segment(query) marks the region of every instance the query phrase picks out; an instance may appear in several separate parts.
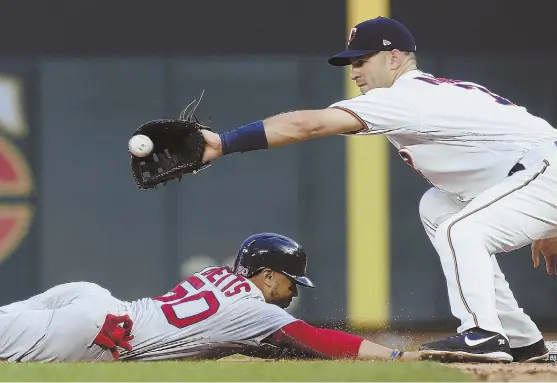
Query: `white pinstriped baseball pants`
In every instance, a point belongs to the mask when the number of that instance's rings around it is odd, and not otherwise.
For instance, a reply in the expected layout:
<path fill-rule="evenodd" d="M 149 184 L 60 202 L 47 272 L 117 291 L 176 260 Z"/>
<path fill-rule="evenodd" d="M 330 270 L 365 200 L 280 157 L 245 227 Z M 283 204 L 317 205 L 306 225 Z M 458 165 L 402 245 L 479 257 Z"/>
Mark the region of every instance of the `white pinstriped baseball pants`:
<path fill-rule="evenodd" d="M 469 203 L 461 202 L 433 188 L 426 192 L 420 202 L 420 216 L 425 229 L 440 258 L 447 285 L 452 314 L 461 321 L 458 332 L 477 327 L 500 333 L 507 337 L 512 348 L 525 346 L 539 341 L 542 337 L 538 328 L 518 304 L 493 254 L 511 251 L 530 244 L 535 239 L 557 235 L 557 146 L 553 153 L 545 154 L 521 171 L 482 193 Z M 544 273 L 544 267 L 538 271 Z"/>

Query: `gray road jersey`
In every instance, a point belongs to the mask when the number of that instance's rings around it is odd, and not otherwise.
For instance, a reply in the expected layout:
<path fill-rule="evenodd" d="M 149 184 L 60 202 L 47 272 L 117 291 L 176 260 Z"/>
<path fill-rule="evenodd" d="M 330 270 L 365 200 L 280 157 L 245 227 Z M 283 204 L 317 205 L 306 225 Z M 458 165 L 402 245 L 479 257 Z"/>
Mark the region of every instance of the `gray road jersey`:
<path fill-rule="evenodd" d="M 279 307 L 265 302 L 262 293 L 253 283 L 241 276 L 231 273 L 230 269 L 225 267 L 210 267 L 183 281 L 170 292 L 160 297 L 142 299 L 132 302 L 132 317 L 134 321 L 134 351 L 122 353 L 121 360 L 146 360 L 212 358 L 218 358 L 238 353 L 249 347 L 257 347 L 264 338 L 296 319 Z"/>

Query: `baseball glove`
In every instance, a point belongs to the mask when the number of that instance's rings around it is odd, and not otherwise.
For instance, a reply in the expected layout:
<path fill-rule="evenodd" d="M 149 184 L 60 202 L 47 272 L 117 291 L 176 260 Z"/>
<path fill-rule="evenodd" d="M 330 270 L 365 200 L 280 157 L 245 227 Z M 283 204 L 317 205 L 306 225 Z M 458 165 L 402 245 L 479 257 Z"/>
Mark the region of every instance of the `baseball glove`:
<path fill-rule="evenodd" d="M 144 157 L 137 157 L 130 153 L 131 159 L 131 165 L 133 177 L 138 187 L 144 189 L 156 188 L 160 184 L 165 185 L 169 180 L 176 179 L 180 181 L 184 174 L 191 173 L 195 174 L 211 165 L 202 163 L 202 158 L 205 147 L 205 141 L 201 133 L 203 129 L 212 130 L 200 123 L 195 114 L 195 110 L 199 104 L 203 95 L 202 91 L 199 101 L 195 100 L 187 106 L 177 119 L 162 119 L 150 121 L 140 126 L 132 136 L 141 134 L 150 138 L 153 143 L 152 153 Z M 193 109 L 187 115 L 185 114 L 193 104 Z"/>

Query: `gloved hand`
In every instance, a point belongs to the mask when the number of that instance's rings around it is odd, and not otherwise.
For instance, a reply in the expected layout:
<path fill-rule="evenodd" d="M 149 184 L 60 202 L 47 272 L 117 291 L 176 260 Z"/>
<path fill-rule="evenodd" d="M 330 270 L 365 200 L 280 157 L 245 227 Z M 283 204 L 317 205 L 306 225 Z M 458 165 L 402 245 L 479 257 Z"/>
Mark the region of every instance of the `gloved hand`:
<path fill-rule="evenodd" d="M 117 347 L 121 347 L 128 351 L 132 351 L 132 347 L 129 343 L 134 337 L 131 333 L 133 326 L 133 322 L 128 315 L 118 316 L 107 314 L 105 321 L 99 333 L 96 337 L 93 343 L 103 348 L 110 350 L 113 358 L 117 359 L 121 356 L 117 348 Z"/>
<path fill-rule="evenodd" d="M 185 174 L 194 174 L 210 166 L 210 162 L 203 160 L 206 143 L 202 131 L 210 131 L 209 127 L 200 123 L 195 114 L 195 110 L 201 99 L 193 102 L 181 113 L 179 119 L 162 119 L 150 121 L 137 128 L 133 135 L 144 135 L 150 138 L 154 146 L 152 153 L 144 157 L 137 157 L 130 153 L 130 161 L 133 177 L 138 187 L 144 189 L 155 188 L 160 185 L 164 185 L 169 181 L 175 179 L 181 180 Z M 193 104 L 193 109 L 187 115 L 186 113 Z"/>

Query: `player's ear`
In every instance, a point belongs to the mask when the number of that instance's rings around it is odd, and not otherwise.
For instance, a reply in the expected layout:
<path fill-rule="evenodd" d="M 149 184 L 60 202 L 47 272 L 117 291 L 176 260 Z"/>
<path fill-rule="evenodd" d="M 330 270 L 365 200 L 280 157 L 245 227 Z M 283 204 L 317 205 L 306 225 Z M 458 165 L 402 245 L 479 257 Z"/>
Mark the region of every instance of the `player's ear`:
<path fill-rule="evenodd" d="M 391 69 L 395 70 L 399 68 L 402 64 L 403 60 L 403 56 L 402 52 L 397 49 L 395 49 L 391 51 L 389 56 Z"/>
<path fill-rule="evenodd" d="M 261 273 L 262 273 L 263 280 L 266 285 L 271 286 L 274 282 L 274 271 L 270 269 L 266 268 L 264 269 L 263 269 Z"/>

